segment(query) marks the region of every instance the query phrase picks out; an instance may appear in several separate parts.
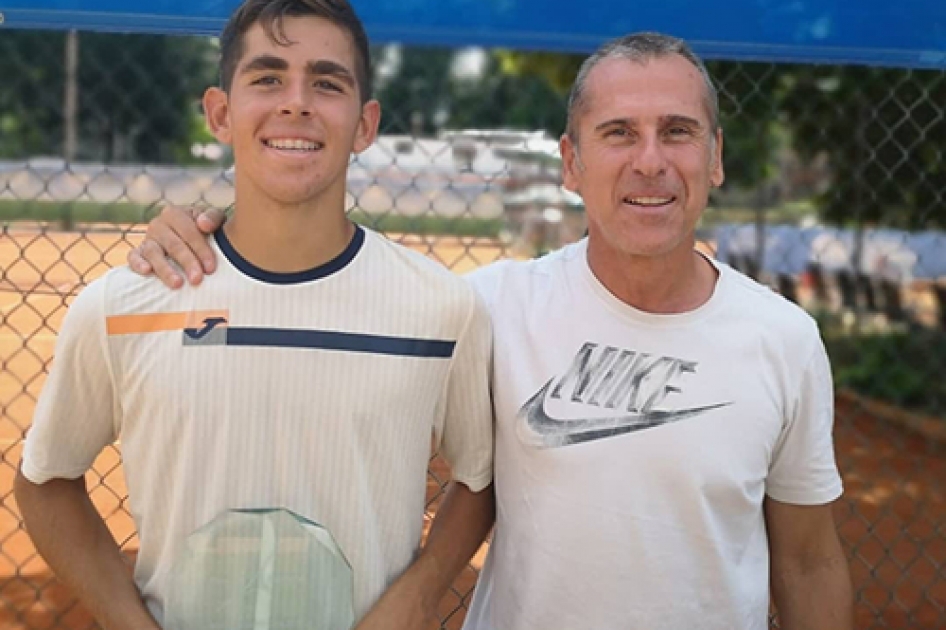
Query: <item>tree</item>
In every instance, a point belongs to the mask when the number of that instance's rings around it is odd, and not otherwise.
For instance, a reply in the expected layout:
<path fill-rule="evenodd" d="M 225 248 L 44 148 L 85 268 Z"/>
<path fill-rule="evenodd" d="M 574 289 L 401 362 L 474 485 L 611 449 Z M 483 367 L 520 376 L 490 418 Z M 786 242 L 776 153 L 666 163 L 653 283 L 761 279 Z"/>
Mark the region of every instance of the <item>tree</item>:
<path fill-rule="evenodd" d="M 793 72 L 793 67 L 783 65 L 721 61 L 709 61 L 706 66 L 719 92 L 720 122 L 724 132 L 724 162 L 726 174 L 726 186 L 749 190 L 761 188 L 777 175 L 776 153 L 784 146 L 778 96 L 785 78 Z"/>
<path fill-rule="evenodd" d="M 204 38 L 175 38 L 163 36 L 81 33 L 79 37 L 78 110 L 78 158 L 111 161 L 174 162 L 189 144 L 200 96 L 206 86 L 214 81 L 215 63 L 212 43 Z M 0 72 L 12 79 L 12 86 L 0 94 L 0 155 L 10 158 L 62 154 L 65 33 L 26 31 L 8 31 L 0 41 Z"/>
<path fill-rule="evenodd" d="M 376 94 L 382 105 L 382 118 L 381 129 L 382 133 L 426 135 L 432 134 L 446 120 L 441 120 L 449 107 L 451 98 L 450 73 L 454 52 L 449 49 L 414 47 L 403 47 L 400 53 L 400 60 L 396 73 L 387 78 Z"/>
<path fill-rule="evenodd" d="M 30 31 L 9 30 L 0 39 L 0 76 L 5 77 L 5 86 L 0 92 L 0 158 L 24 158 L 34 155 L 60 154 L 62 143 L 62 115 L 64 35 Z"/>
<path fill-rule="evenodd" d="M 533 63 L 533 54 L 504 51 L 491 51 L 480 76 L 469 78 L 455 77 L 452 71 L 455 51 L 447 49 L 405 47 L 400 50 L 400 62 L 394 75 L 386 77 L 377 94 L 384 113 L 381 128 L 386 133 L 430 135 L 442 128 L 496 128 L 545 129 L 556 136 L 564 129 L 564 98 L 567 89 L 553 85 L 545 70 L 553 68 L 552 58 L 569 59 L 566 55 L 549 55 L 545 66 Z"/>
<path fill-rule="evenodd" d="M 781 102 L 792 125 L 794 147 L 804 157 L 811 158 L 820 153 L 827 155 L 833 177 L 833 187 L 818 200 L 825 218 L 834 223 L 875 223 L 911 229 L 946 227 L 944 188 L 946 180 L 946 109 L 946 77 L 940 72 L 867 67 L 815 66 L 800 71 Z"/>
<path fill-rule="evenodd" d="M 530 76 L 539 78 L 551 89 L 562 96 L 567 97 L 580 67 L 586 56 L 581 54 L 523 51 L 497 50 L 494 55 L 503 74 L 511 76 Z"/>
<path fill-rule="evenodd" d="M 566 94 L 550 83 L 548 77 L 523 66 L 511 67 L 507 61 L 512 54 L 505 51 L 496 51 L 488 58 L 482 77 L 474 81 L 453 81 L 454 100 L 449 123 L 453 128 L 506 128 L 528 130 L 544 130 L 555 138 L 564 131 L 566 108 Z M 522 53 L 514 53 L 521 58 Z"/>

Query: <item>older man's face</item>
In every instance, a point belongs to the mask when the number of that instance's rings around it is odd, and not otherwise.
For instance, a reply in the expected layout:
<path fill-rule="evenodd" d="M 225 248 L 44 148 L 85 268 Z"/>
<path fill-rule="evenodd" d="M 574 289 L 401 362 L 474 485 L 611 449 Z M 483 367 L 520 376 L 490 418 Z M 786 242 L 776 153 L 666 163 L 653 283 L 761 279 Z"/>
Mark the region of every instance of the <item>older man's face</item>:
<path fill-rule="evenodd" d="M 708 201 L 709 190 L 723 182 L 722 137 L 713 130 L 704 104 L 705 86 L 698 70 L 682 56 L 674 55 L 641 63 L 615 58 L 600 62 L 588 75 L 584 105 L 576 118 L 577 140 L 562 138 L 563 172 L 566 187 L 584 197 L 592 244 L 613 254 L 652 258 L 689 255 L 694 245 L 695 226 Z"/>

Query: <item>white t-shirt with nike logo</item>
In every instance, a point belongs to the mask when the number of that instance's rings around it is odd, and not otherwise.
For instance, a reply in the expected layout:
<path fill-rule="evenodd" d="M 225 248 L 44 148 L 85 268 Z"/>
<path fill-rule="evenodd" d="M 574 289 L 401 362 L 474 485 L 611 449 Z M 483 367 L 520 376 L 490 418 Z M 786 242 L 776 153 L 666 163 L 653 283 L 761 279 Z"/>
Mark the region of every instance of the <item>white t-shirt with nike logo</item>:
<path fill-rule="evenodd" d="M 794 504 L 825 504 L 842 493 L 832 444 L 833 400 L 830 370 L 815 322 L 801 309 L 723 264 L 711 300 L 692 312 L 657 316 L 627 306 L 604 288 L 588 269 L 585 240 L 536 261 L 498 263 L 469 276 L 491 309 L 494 335 L 493 395 L 497 426 L 495 464 L 498 527 L 465 625 L 466 630 L 532 630 L 537 628 L 766 630 L 769 605 L 769 556 L 762 507 L 764 496 Z"/>

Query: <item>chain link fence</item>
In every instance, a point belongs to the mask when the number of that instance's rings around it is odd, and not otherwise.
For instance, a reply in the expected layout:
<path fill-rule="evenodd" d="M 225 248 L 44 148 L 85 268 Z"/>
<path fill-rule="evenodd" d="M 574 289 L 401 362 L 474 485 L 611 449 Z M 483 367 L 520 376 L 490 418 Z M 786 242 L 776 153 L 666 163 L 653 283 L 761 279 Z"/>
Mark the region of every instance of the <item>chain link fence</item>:
<path fill-rule="evenodd" d="M 837 389 L 836 449 L 847 492 L 835 509 L 856 588 L 856 628 L 915 629 L 946 628 L 946 346 L 946 117 L 946 74 L 905 69 L 714 62 L 709 66 L 720 87 L 728 184 L 715 195 L 699 229 L 702 244 L 720 258 L 804 306 L 819 319 L 832 358 Z M 0 627 L 31 629 L 92 628 L 95 623 L 51 575 L 28 541 L 11 494 L 14 474 L 64 311 L 79 290 L 125 257 L 142 236 L 144 224 L 163 203 L 227 206 L 233 201 L 228 156 L 203 130 L 198 110 L 199 94 L 214 79 L 215 57 L 211 40 L 164 37 L 5 31 L 0 40 L 0 272 Z M 387 110 L 380 140 L 352 163 L 349 200 L 352 216 L 461 273 L 507 256 L 531 257 L 580 237 L 585 227 L 580 199 L 561 190 L 555 136 L 564 127 L 564 92 L 553 76 L 577 65 L 577 57 L 523 54 L 517 67 L 503 51 L 416 50 L 391 47 L 377 50 L 380 95 Z M 114 447 L 102 454 L 87 477 L 93 501 L 130 557 L 136 552 L 135 529 L 127 510 L 119 453 Z M 482 551 L 454 586 L 441 611 L 444 628 L 460 628 L 482 558 Z M 435 510 L 449 471 L 434 457 L 429 472 L 429 513 Z"/>

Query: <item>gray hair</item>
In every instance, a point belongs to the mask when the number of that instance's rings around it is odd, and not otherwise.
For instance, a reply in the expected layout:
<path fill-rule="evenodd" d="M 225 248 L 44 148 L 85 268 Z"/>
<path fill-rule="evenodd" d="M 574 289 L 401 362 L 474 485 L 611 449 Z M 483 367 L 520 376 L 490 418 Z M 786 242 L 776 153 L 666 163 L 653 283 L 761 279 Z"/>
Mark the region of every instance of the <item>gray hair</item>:
<path fill-rule="evenodd" d="M 568 99 L 566 132 L 572 140 L 577 142 L 576 120 L 580 109 L 584 107 L 587 99 L 586 84 L 589 74 L 599 63 L 608 59 L 617 58 L 642 63 L 655 59 L 678 55 L 686 59 L 698 70 L 704 81 L 705 87 L 704 104 L 710 119 L 711 130 L 715 132 L 719 127 L 719 108 L 717 91 L 703 62 L 682 39 L 654 32 L 641 32 L 627 35 L 607 42 L 583 62 L 579 70 Z"/>

